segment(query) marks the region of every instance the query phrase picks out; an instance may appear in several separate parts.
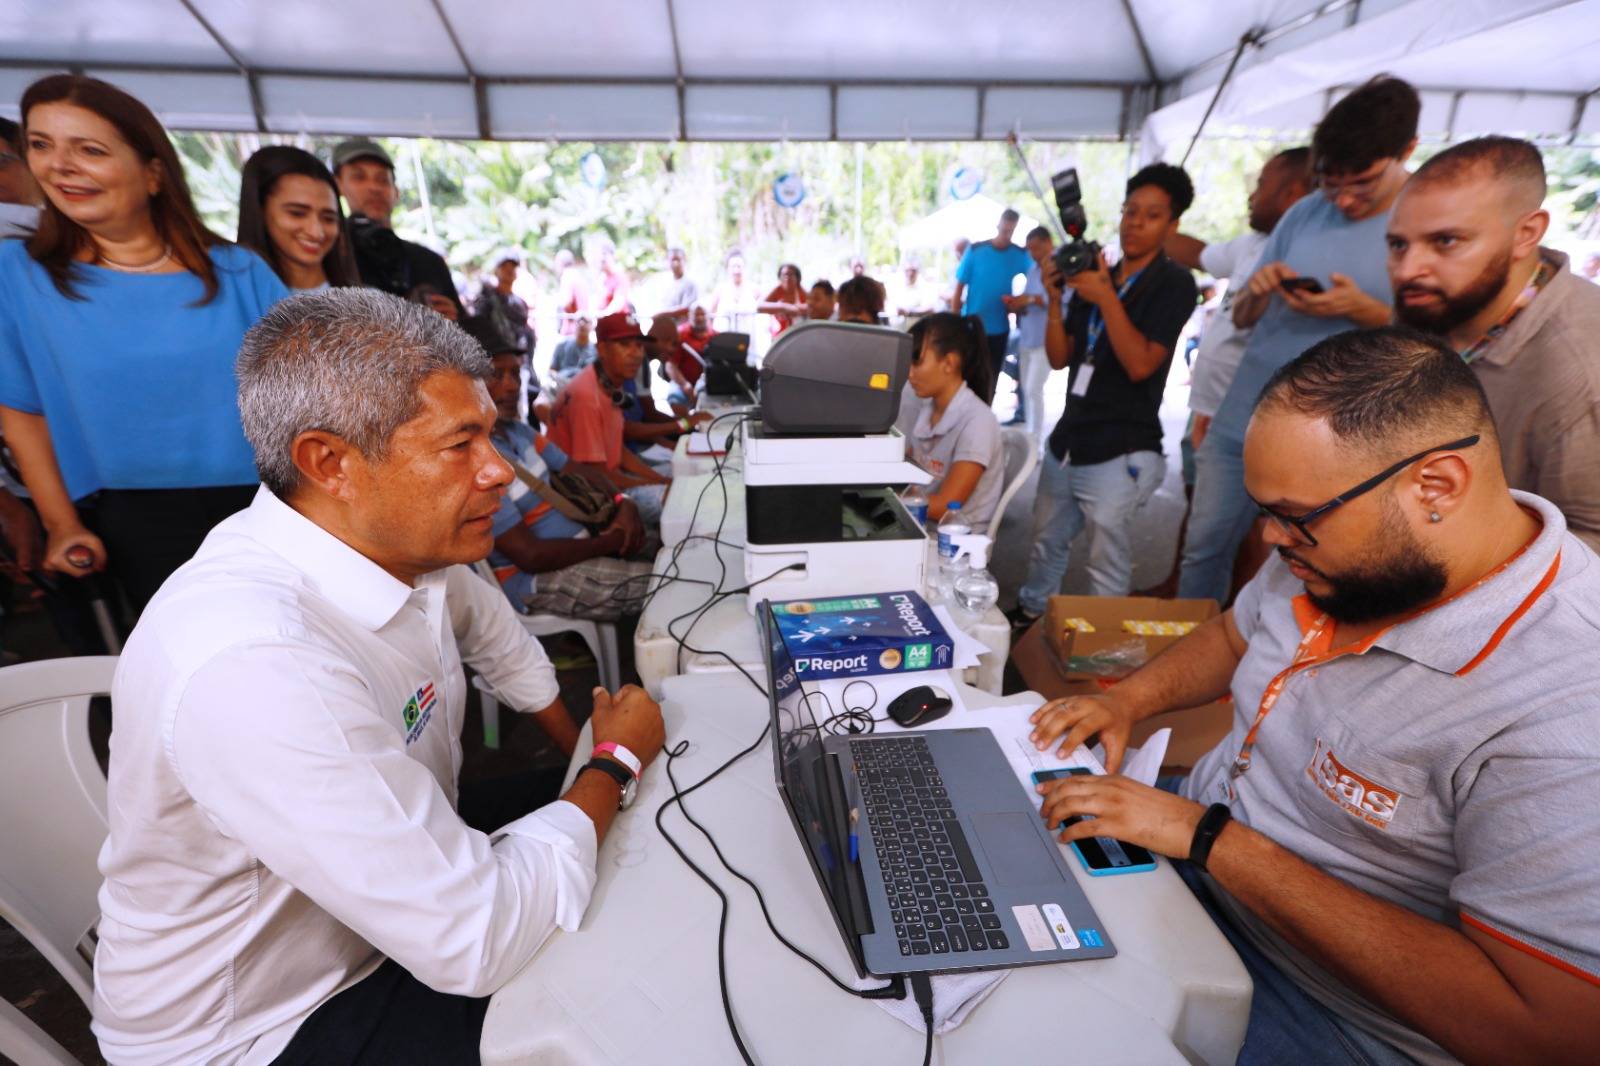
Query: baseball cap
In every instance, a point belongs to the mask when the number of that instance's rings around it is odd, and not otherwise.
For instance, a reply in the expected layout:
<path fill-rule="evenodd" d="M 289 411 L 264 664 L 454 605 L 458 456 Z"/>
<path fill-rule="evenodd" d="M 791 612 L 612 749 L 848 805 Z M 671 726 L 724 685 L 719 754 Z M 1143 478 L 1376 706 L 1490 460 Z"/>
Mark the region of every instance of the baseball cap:
<path fill-rule="evenodd" d="M 396 168 L 391 158 L 379 144 L 369 139 L 359 138 L 344 141 L 335 146 L 332 155 L 332 169 L 336 171 L 345 164 L 361 159 L 368 158 L 381 162 L 392 171 Z"/>
<path fill-rule="evenodd" d="M 498 355 L 508 353 L 526 354 L 527 348 L 506 332 L 495 319 L 487 315 L 480 315 L 467 318 L 460 323 L 461 327 L 480 344 L 491 358 Z"/>
<path fill-rule="evenodd" d="M 646 336 L 642 329 L 636 316 L 630 311 L 619 311 L 601 318 L 596 325 L 596 341 L 603 342 L 637 339 L 644 340 Z"/>

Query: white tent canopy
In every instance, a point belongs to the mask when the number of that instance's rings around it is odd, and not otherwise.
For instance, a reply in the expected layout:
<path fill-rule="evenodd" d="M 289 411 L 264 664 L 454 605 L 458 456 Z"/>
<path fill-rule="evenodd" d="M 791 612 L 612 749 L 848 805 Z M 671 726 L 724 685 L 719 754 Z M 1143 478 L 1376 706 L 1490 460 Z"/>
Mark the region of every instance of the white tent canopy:
<path fill-rule="evenodd" d="M 44 72 L 79 70 L 117 82 L 147 101 L 170 127 L 264 132 L 586 140 L 962 140 L 999 138 L 1014 130 L 1033 140 L 1141 136 L 1144 155 L 1182 153 L 1237 52 L 1236 68 L 1207 129 L 1304 130 L 1319 118 L 1336 91 L 1390 69 L 1425 89 L 1424 134 L 1437 135 L 1494 129 L 1552 140 L 1600 141 L 1600 0 L 1010 0 L 975 6 L 968 0 L 811 0 L 798 10 L 789 0 L 591 0 L 576 7 L 508 0 L 10 0 L 0 5 L 0 113 L 15 117 L 21 89 Z"/>

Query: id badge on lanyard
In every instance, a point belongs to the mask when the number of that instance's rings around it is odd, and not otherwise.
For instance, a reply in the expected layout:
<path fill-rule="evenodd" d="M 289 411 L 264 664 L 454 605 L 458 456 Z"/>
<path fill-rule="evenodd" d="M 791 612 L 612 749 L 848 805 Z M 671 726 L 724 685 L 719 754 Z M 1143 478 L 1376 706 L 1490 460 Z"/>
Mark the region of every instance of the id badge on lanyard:
<path fill-rule="evenodd" d="M 1085 356 L 1073 375 L 1069 390 L 1070 395 L 1082 398 L 1087 395 L 1094 374 L 1094 358 L 1095 350 L 1104 332 L 1105 326 L 1103 315 L 1097 307 L 1091 314 L 1086 335 Z M 1116 291 L 1119 302 L 1125 297 L 1142 273 L 1142 268 L 1124 281 Z"/>

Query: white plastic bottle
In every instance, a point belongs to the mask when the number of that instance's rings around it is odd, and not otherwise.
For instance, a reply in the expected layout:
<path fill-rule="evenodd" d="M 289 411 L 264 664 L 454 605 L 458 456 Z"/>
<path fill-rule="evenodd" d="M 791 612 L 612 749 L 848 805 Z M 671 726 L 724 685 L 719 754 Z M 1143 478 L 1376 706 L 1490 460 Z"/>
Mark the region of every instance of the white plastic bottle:
<path fill-rule="evenodd" d="M 953 585 L 956 575 L 957 538 L 971 534 L 971 528 L 962 515 L 960 501 L 955 501 L 947 505 L 946 513 L 938 525 L 938 559 L 934 578 L 931 583 L 934 603 L 949 602 L 953 594 Z"/>
<path fill-rule="evenodd" d="M 953 584 L 953 604 L 964 621 L 975 621 L 983 616 L 998 602 L 999 584 L 987 569 L 988 556 L 991 545 L 990 537 L 980 534 L 968 534 L 958 540 L 957 568 Z"/>
<path fill-rule="evenodd" d="M 946 513 L 938 525 L 938 545 L 940 558 L 943 563 L 954 561 L 957 551 L 954 537 L 968 535 L 973 531 L 961 513 L 961 502 L 953 501 L 947 505 Z"/>
<path fill-rule="evenodd" d="M 900 497 L 903 505 L 920 528 L 925 528 L 927 520 L 928 508 L 928 501 L 926 493 L 921 486 L 913 484 L 907 487 Z"/>

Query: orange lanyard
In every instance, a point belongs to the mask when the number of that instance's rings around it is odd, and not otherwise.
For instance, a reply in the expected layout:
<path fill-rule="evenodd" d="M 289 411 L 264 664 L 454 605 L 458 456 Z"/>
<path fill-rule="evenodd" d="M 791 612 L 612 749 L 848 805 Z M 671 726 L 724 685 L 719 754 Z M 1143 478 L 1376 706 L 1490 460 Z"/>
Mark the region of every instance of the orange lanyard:
<path fill-rule="evenodd" d="M 1289 677 L 1300 669 L 1326 660 L 1335 656 L 1318 655 L 1313 650 L 1324 635 L 1331 620 L 1325 612 L 1315 620 L 1303 635 L 1290 665 L 1276 675 L 1265 689 L 1255 718 L 1230 768 L 1227 787 L 1230 801 L 1238 800 L 1235 783 L 1250 767 L 1252 754 L 1258 732 L 1264 721 L 1276 704 Z"/>
<path fill-rule="evenodd" d="M 1412 613 L 1360 642 L 1337 649 L 1319 648 L 1326 634 L 1330 643 L 1333 636 L 1327 632 L 1332 619 L 1324 612 L 1308 626 L 1299 643 L 1290 665 L 1276 675 L 1265 689 L 1255 718 L 1230 768 L 1226 786 L 1230 803 L 1238 799 L 1236 783 L 1249 769 L 1257 735 L 1265 719 L 1275 706 L 1290 676 L 1302 669 L 1323 664 L 1348 654 L 1361 654 L 1368 650 L 1383 633 L 1449 600 Z M 1478 665 L 1498 644 L 1508 630 L 1532 605 L 1554 580 L 1559 569 L 1562 553 L 1558 550 L 1544 576 L 1500 626 L 1485 647 L 1457 675 L 1463 675 Z M 1513 556 L 1466 588 L 1448 598 L 1452 600 L 1481 585 L 1501 572 L 1526 550 L 1526 544 Z"/>

